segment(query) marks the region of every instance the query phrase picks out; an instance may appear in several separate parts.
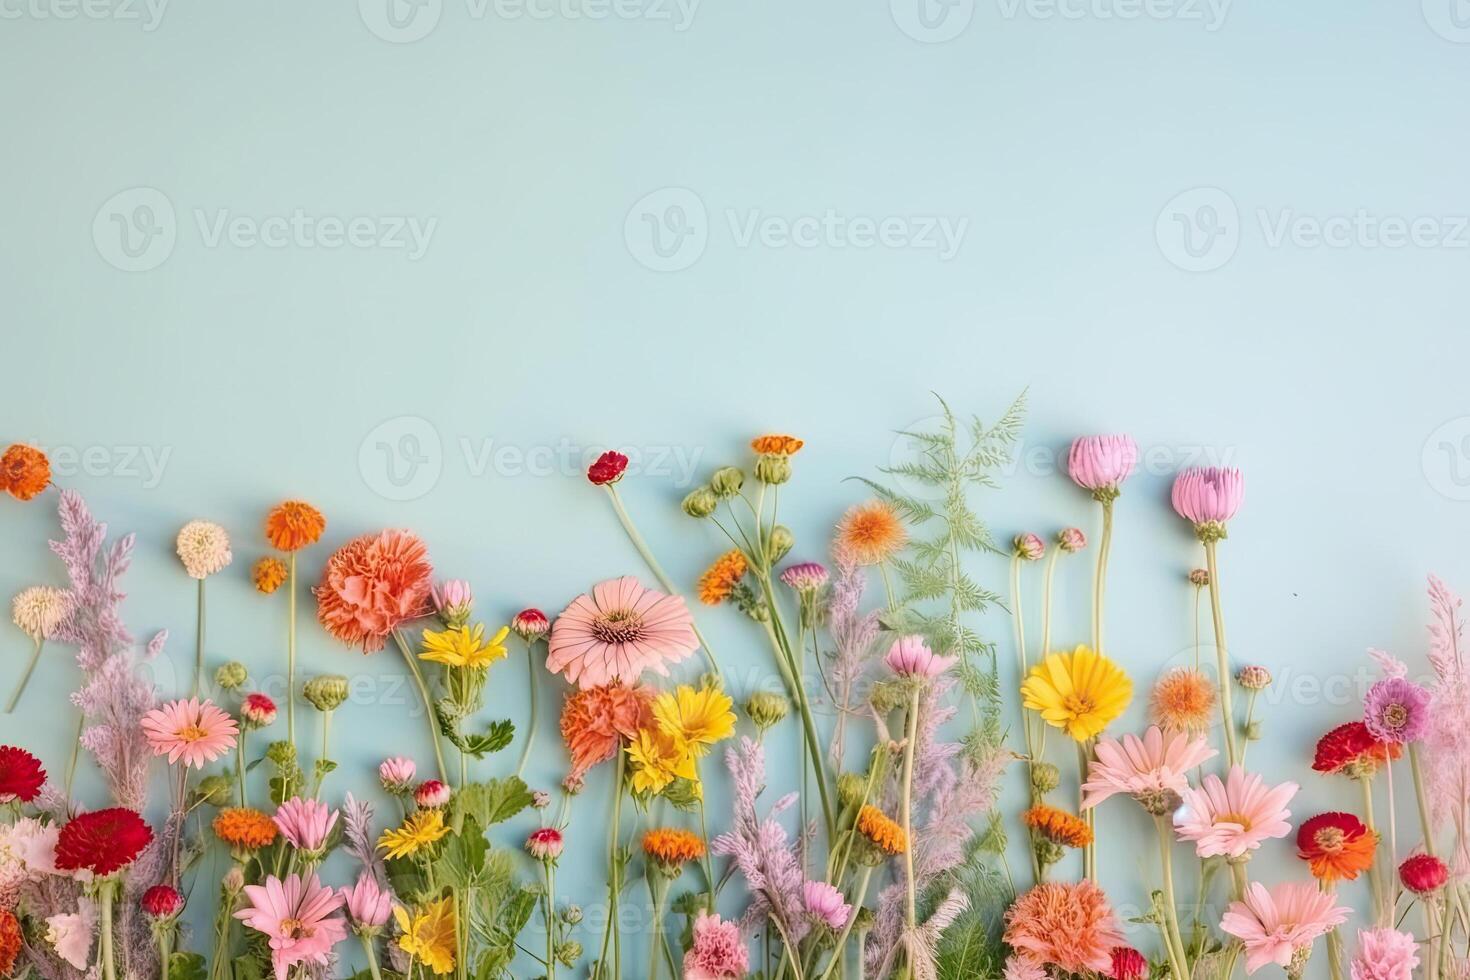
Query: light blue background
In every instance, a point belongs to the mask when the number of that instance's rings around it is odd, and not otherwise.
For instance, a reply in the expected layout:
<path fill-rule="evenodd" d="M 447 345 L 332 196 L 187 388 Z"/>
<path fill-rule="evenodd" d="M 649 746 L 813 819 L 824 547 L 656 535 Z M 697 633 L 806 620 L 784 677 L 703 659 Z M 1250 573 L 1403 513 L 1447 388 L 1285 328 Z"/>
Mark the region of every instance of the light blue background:
<path fill-rule="evenodd" d="M 170 5 L 150 31 L 144 7 L 69 7 L 64 0 L 4 0 L 0 40 L 8 192 L 0 198 L 5 440 L 30 440 L 56 453 L 59 484 L 79 489 L 114 530 L 140 533 L 125 613 L 140 639 L 166 627 L 181 677 L 192 657 L 193 592 L 171 552 L 177 527 L 195 516 L 223 522 L 235 538 L 235 565 L 210 584 L 211 659 L 242 658 L 260 675 L 282 669 L 283 603 L 257 597 L 247 581 L 265 509 L 284 496 L 308 497 L 329 515 L 327 540 L 304 557 L 306 578 L 349 536 L 390 525 L 416 529 L 442 573 L 473 580 L 484 616 L 502 619 L 528 603 L 553 612 L 599 578 L 644 571 L 601 499 L 579 478 L 581 450 L 619 444 L 643 453 L 624 495 L 672 574 L 690 583 L 721 543 L 676 510 L 689 477 L 742 458 L 750 434 L 788 429 L 809 440 L 782 508 L 805 557 L 822 557 L 828 527 L 861 490 L 841 480 L 904 455 L 892 431 L 933 415 L 932 391 L 991 418 L 1023 387 L 1031 392 L 1024 461 L 981 506 L 999 537 L 1093 522 L 1092 504 L 1049 465 L 1075 433 L 1130 431 L 1149 455 L 1121 501 L 1109 609 L 1110 645 L 1144 687 L 1160 665 L 1187 655 L 1193 539 L 1167 508 L 1168 473 L 1190 462 L 1228 462 L 1246 470 L 1247 503 L 1222 550 L 1226 611 L 1237 658 L 1268 664 L 1281 680 L 1250 759 L 1272 778 L 1302 781 L 1295 814 L 1355 805 L 1351 790 L 1305 769 L 1315 736 L 1352 715 L 1370 644 L 1401 652 L 1422 669 L 1425 571 L 1469 589 L 1470 408 L 1465 389 L 1465 106 L 1470 47 L 1439 0 L 1355 9 L 1327 2 L 1202 4 L 1070 4 L 961 3 L 928 34 L 905 3 L 702 3 L 680 31 L 678 7 L 557 8 L 545 19 L 449 0 L 423 8 L 403 44 L 374 4 Z M 399 248 L 208 243 L 221 214 L 252 227 L 297 209 L 315 218 L 410 216 L 434 227 L 421 257 Z M 829 211 L 843 219 L 967 222 L 958 251 L 740 238 L 753 216 L 788 224 Z M 422 727 L 382 696 L 338 714 L 335 790 L 370 787 L 370 768 L 387 750 L 422 749 Z M 63 699 L 76 680 L 68 653 L 54 649 L 2 733 L 63 767 L 73 724 Z M 55 533 L 54 494 L 32 505 L 0 501 L 5 550 L 0 593 L 61 578 L 44 542 Z M 1101 871 L 1122 906 L 1139 900 L 1157 870 L 1144 822 L 1119 805 L 1105 812 Z M 605 773 L 576 805 L 560 887 L 590 909 L 600 900 Z M 1375 220 L 1428 218 L 1429 246 L 1384 247 L 1361 229 L 1333 248 L 1310 239 L 1312 226 L 1362 211 Z M 701 616 L 721 655 L 752 683 L 770 679 L 766 650 L 736 612 Z M 304 669 L 396 678 L 392 654 L 362 660 L 317 630 L 305 608 Z M 1060 640 L 1083 638 L 1088 561 L 1063 568 Z M 497 667 L 489 715 L 523 718 L 524 665 Z M 399 449 L 418 438 L 418 482 L 397 489 L 378 443 Z M 564 760 L 548 720 L 530 775 L 551 786 Z M 129 259 L 114 222 L 146 219 L 165 233 Z M 1268 878 L 1305 873 L 1278 843 L 1252 869 Z M 27 646 L 10 632 L 0 682 L 12 683 Z M 1010 667 L 1009 620 L 998 611 L 984 621 Z M 972 563 L 986 585 L 1005 589 L 1003 558 Z M 677 246 L 662 273 L 646 221 Z M 774 751 L 773 783 L 791 784 L 790 751 Z M 1306 230 L 1279 242 L 1282 217 Z"/>

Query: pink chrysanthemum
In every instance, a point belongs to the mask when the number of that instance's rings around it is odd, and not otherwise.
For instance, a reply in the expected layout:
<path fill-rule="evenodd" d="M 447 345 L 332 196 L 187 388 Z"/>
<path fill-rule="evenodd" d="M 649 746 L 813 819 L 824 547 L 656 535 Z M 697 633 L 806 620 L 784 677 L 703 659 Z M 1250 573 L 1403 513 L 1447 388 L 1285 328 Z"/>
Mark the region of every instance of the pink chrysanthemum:
<path fill-rule="evenodd" d="M 719 916 L 700 911 L 693 925 L 693 942 L 683 961 L 684 980 L 737 980 L 746 976 L 749 966 L 748 951 L 742 938 L 738 924 L 724 921 Z"/>
<path fill-rule="evenodd" d="M 1350 972 L 1352 980 L 1412 980 L 1413 972 L 1420 962 L 1417 953 L 1417 943 L 1413 936 L 1391 928 L 1382 927 L 1358 931 L 1358 949 L 1351 963 Z"/>
<path fill-rule="evenodd" d="M 1135 469 L 1138 458 L 1138 448 L 1132 437 L 1125 435 L 1084 436 L 1074 441 L 1069 450 L 1067 469 L 1072 480 L 1080 486 L 1097 494 L 1101 493 L 1115 496 L 1119 487 Z"/>
<path fill-rule="evenodd" d="M 141 720 L 141 727 L 155 755 L 167 755 L 170 765 L 182 760 L 186 767 L 201 768 L 234 748 L 239 726 L 210 700 L 192 699 L 169 702 L 148 712 Z"/>
<path fill-rule="evenodd" d="M 1238 765 L 1231 767 L 1224 783 L 1213 773 L 1205 776 L 1199 788 L 1188 788 L 1182 795 L 1183 804 L 1174 817 L 1178 839 L 1195 842 L 1199 857 L 1219 856 L 1237 857 L 1257 848 L 1267 839 L 1286 837 L 1291 831 L 1286 804 L 1299 789 L 1297 783 L 1285 782 L 1273 787 L 1267 786 L 1259 774 L 1247 773 Z"/>
<path fill-rule="evenodd" d="M 1243 476 L 1238 469 L 1206 467 L 1186 469 L 1176 477 L 1171 496 L 1174 510 L 1198 527 L 1206 525 L 1223 525 L 1234 517 L 1243 500 Z"/>
<path fill-rule="evenodd" d="M 805 594 L 813 593 L 827 583 L 829 575 L 828 570 L 818 562 L 801 562 L 789 566 L 780 574 L 780 580 L 795 592 Z"/>
<path fill-rule="evenodd" d="M 290 844 L 301 850 L 314 852 L 321 851 L 339 816 L 338 812 L 317 800 L 295 797 L 279 805 L 273 819 L 281 834 Z"/>
<path fill-rule="evenodd" d="M 1430 693 L 1424 688 L 1402 677 L 1389 677 L 1374 683 L 1366 694 L 1364 704 L 1364 723 L 1370 734 L 1381 743 L 1402 744 L 1420 741 L 1429 726 Z"/>
<path fill-rule="evenodd" d="M 1102 890 L 1089 879 L 1074 883 L 1049 882 L 1038 885 L 1018 898 L 1006 912 L 1004 940 L 1022 957 L 1041 964 L 1056 966 L 1069 973 L 1105 972 L 1112 964 L 1112 949 L 1125 943 L 1117 920 Z"/>
<path fill-rule="evenodd" d="M 345 544 L 328 561 L 320 584 L 312 589 L 318 600 L 318 619 L 325 629 L 345 644 L 360 646 L 365 654 L 381 650 L 387 637 L 404 622 L 427 615 L 431 610 L 432 569 L 424 542 L 408 531 L 388 529 L 376 535 L 364 535 Z"/>
<path fill-rule="evenodd" d="M 684 599 L 643 587 L 631 575 L 598 583 L 590 593 L 577 597 L 556 620 L 550 636 L 546 666 L 550 671 L 564 674 L 567 680 L 585 689 L 618 681 L 634 684 L 646 669 L 667 677 L 669 664 L 683 660 L 700 646 Z"/>
<path fill-rule="evenodd" d="M 933 652 L 920 635 L 905 635 L 895 641 L 883 661 L 897 675 L 911 677 L 933 678 L 958 662 L 956 657 L 939 656 Z"/>
<path fill-rule="evenodd" d="M 343 906 L 341 895 L 322 885 L 314 874 L 305 881 L 294 873 L 283 882 L 272 874 L 263 885 L 245 885 L 244 892 L 251 905 L 233 914 L 247 926 L 268 936 L 277 980 L 286 980 L 290 967 L 299 963 L 326 965 L 333 946 L 346 937 L 347 929 L 345 921 L 333 913 Z"/>
<path fill-rule="evenodd" d="M 1209 746 L 1206 738 L 1181 731 L 1172 731 L 1166 734 L 1157 726 L 1150 726 L 1142 739 L 1128 733 L 1120 739 L 1104 738 L 1096 743 L 1095 758 L 1089 766 L 1082 807 L 1091 808 L 1116 793 L 1129 794 L 1151 811 L 1162 815 L 1175 809 L 1188 789 L 1187 772 L 1219 753 Z"/>
<path fill-rule="evenodd" d="M 1039 962 L 1029 958 L 1011 954 L 1005 961 L 1002 980 L 1049 980 L 1048 974 L 1044 966 Z"/>
<path fill-rule="evenodd" d="M 1350 908 L 1334 906 L 1334 895 L 1319 889 L 1316 884 L 1297 882 L 1282 884 L 1269 890 L 1258 882 L 1248 885 L 1243 901 L 1232 902 L 1222 918 L 1221 930 L 1243 941 L 1247 973 L 1253 973 L 1268 962 L 1286 968 L 1300 950 L 1307 950 L 1315 940 L 1346 920 Z"/>
<path fill-rule="evenodd" d="M 391 757 L 381 763 L 379 769 L 380 781 L 386 791 L 397 794 L 407 792 L 414 781 L 416 773 L 416 765 L 413 760 L 406 757 Z"/>
<path fill-rule="evenodd" d="M 807 881 L 803 887 L 803 902 L 808 913 L 816 920 L 835 930 L 844 929 L 852 912 L 852 906 L 844 901 L 842 893 L 832 885 L 821 881 Z"/>

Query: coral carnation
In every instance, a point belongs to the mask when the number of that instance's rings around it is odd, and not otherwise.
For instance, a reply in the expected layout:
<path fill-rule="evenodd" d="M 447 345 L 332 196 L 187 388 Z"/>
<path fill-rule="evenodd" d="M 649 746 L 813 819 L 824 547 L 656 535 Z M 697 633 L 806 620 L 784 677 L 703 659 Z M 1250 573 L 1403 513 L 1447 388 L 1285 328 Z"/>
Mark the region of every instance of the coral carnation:
<path fill-rule="evenodd" d="M 907 533 L 903 523 L 892 506 L 882 501 L 870 501 L 849 508 L 838 523 L 835 531 L 834 550 L 842 560 L 865 566 L 882 564 L 895 556 L 907 543 Z"/>
<path fill-rule="evenodd" d="M 746 976 L 749 966 L 749 956 L 737 923 L 723 921 L 719 916 L 700 911 L 693 924 L 692 944 L 683 961 L 683 980 L 738 980 Z"/>
<path fill-rule="evenodd" d="M 701 602 L 707 605 L 717 605 L 728 598 L 747 570 L 747 562 L 742 552 L 737 549 L 732 549 L 721 556 L 702 573 L 697 582 L 697 594 Z"/>
<path fill-rule="evenodd" d="M 65 871 L 87 870 L 100 877 L 106 876 L 132 863 L 153 839 L 153 832 L 137 812 L 127 808 L 115 807 L 78 815 L 60 829 L 56 847 L 56 868 Z"/>
<path fill-rule="evenodd" d="M 1216 685 L 1200 671 L 1191 667 L 1178 667 L 1163 673 L 1156 682 L 1150 696 L 1150 714 L 1153 721 L 1165 729 L 1193 732 L 1204 732 L 1211 723 L 1216 702 Z"/>
<path fill-rule="evenodd" d="M 0 746 L 0 804 L 17 801 L 28 803 L 34 800 L 46 780 L 46 773 L 39 760 L 27 751 L 13 746 Z"/>
<path fill-rule="evenodd" d="M 1090 879 L 1074 883 L 1042 883 L 1018 898 L 1006 912 L 1004 940 L 1022 956 L 1072 973 L 1107 972 L 1112 966 L 1112 950 L 1124 944 L 1124 938 L 1104 893 Z"/>
<path fill-rule="evenodd" d="M 1300 825 L 1297 836 L 1298 856 L 1308 862 L 1313 876 L 1323 881 L 1352 880 L 1373 863 L 1377 840 L 1376 836 L 1354 815 L 1341 812 L 1328 812 L 1310 818 Z"/>
<path fill-rule="evenodd" d="M 349 645 L 360 646 L 365 654 L 382 649 L 386 638 L 403 623 L 431 613 L 432 569 L 424 543 L 409 531 L 389 529 L 374 535 L 359 536 L 346 544 L 329 558 L 320 584 L 312 590 L 318 601 L 318 620 L 337 639 Z"/>
<path fill-rule="evenodd" d="M 23 501 L 31 500 L 42 492 L 50 483 L 51 472 L 48 458 L 42 451 L 23 444 L 12 444 L 0 457 L 0 489 Z"/>
<path fill-rule="evenodd" d="M 16 915 L 9 908 L 0 908 L 0 976 L 10 977 L 23 944 L 22 932 Z"/>
<path fill-rule="evenodd" d="M 280 559 L 272 557 L 265 557 L 255 563 L 251 572 L 252 581 L 258 591 L 264 594 L 272 594 L 285 582 L 288 572 L 286 565 Z"/>
<path fill-rule="evenodd" d="M 304 501 L 294 500 L 281 503 L 271 510 L 265 521 L 265 535 L 274 548 L 287 552 L 294 552 L 315 543 L 322 535 L 326 522 L 320 511 Z"/>
<path fill-rule="evenodd" d="M 635 738 L 639 729 L 650 724 L 653 692 L 646 688 L 612 684 L 606 686 L 585 688 L 569 694 L 565 701 L 560 723 L 561 733 L 571 758 L 570 782 L 577 783 L 593 767 L 616 756 L 622 744 Z"/>
<path fill-rule="evenodd" d="M 598 583 L 590 592 L 574 599 L 556 620 L 550 636 L 546 666 L 552 672 L 564 674 L 568 681 L 586 688 L 618 681 L 635 683 L 646 669 L 667 676 L 669 663 L 682 661 L 700 646 L 684 598 L 645 588 L 631 575 Z"/>

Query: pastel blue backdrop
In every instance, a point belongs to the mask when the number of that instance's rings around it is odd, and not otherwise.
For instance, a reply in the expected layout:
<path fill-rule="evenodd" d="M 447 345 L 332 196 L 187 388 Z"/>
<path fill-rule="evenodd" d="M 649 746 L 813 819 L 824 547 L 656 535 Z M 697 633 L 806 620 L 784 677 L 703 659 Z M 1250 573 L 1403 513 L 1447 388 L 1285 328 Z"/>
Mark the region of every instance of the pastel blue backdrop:
<path fill-rule="evenodd" d="M 178 693 L 192 655 L 193 591 L 171 551 L 178 526 L 202 516 L 232 531 L 236 563 L 210 585 L 210 662 L 240 658 L 263 679 L 282 669 L 283 604 L 255 595 L 247 578 L 265 509 L 287 495 L 312 499 L 330 518 L 325 542 L 304 556 L 306 578 L 349 536 L 390 525 L 418 531 L 442 574 L 470 579 L 490 620 L 532 604 L 553 612 L 599 578 L 646 571 L 581 472 L 585 453 L 613 444 L 637 451 L 624 496 L 673 576 L 690 583 L 721 543 L 677 511 L 679 497 L 718 464 L 741 461 L 752 433 L 791 430 L 808 440 L 781 508 L 804 557 L 822 558 L 829 526 L 863 492 L 845 478 L 907 456 L 897 430 L 935 415 L 933 392 L 991 419 L 1024 387 L 1032 404 L 1020 461 L 979 504 L 998 537 L 1095 523 L 1092 505 L 1054 467 L 1071 436 L 1094 431 L 1132 432 L 1146 454 L 1120 505 L 1108 620 L 1111 650 L 1144 686 L 1160 666 L 1188 656 L 1193 539 L 1166 504 L 1171 472 L 1202 461 L 1243 467 L 1248 499 L 1221 552 L 1234 654 L 1276 672 L 1252 766 L 1304 783 L 1294 813 L 1354 805 L 1349 790 L 1306 771 L 1314 737 L 1353 714 L 1374 645 L 1423 667 L 1426 571 L 1469 590 L 1470 408 L 1465 387 L 1466 109 L 1470 32 L 1450 0 L 1384 5 L 1008 0 L 702 4 L 443 0 L 229 6 L 28 0 L 6 4 L 0 43 L 8 190 L 0 197 L 4 440 L 31 440 L 54 453 L 58 484 L 79 489 L 114 531 L 140 535 L 125 610 L 138 636 L 171 630 L 163 686 Z M 386 751 L 426 752 L 391 653 L 364 660 L 319 632 L 305 607 L 303 669 L 361 675 L 373 693 L 339 713 L 334 790 L 373 791 L 370 769 Z M 52 648 L 2 734 L 62 768 L 71 742 L 71 655 Z M 0 500 L 4 594 L 62 575 L 44 544 L 55 531 L 54 494 L 28 506 Z M 1146 825 L 1118 806 L 1105 815 L 1100 871 L 1126 910 L 1158 872 Z M 601 900 L 605 772 L 576 806 L 560 890 L 591 909 Z M 733 610 L 701 617 L 743 685 L 772 679 L 760 638 Z M 1089 558 L 1061 571 L 1060 639 L 1084 638 Z M 520 657 L 497 668 L 487 715 L 524 719 L 526 674 Z M 529 773 L 535 785 L 554 786 L 565 760 L 548 719 Z M 1009 617 L 998 609 L 982 621 L 1013 684 Z M 1267 880 L 1304 873 L 1282 842 L 1252 867 Z M 794 732 L 774 735 L 773 783 L 792 784 Z M 4 638 L 0 685 L 13 682 L 28 648 L 16 631 Z M 1006 560 L 977 557 L 973 574 L 1004 591 Z M 542 687 L 543 719 L 553 717 L 558 691 Z M 525 818 L 499 834 L 514 845 Z M 727 792 L 711 778 L 716 815 Z"/>

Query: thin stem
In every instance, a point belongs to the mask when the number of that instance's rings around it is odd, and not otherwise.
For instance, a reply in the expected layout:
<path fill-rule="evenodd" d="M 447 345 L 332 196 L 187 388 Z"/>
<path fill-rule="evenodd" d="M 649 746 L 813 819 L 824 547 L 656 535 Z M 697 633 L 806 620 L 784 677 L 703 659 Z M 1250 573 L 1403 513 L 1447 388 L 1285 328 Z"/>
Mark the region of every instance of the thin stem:
<path fill-rule="evenodd" d="M 834 970 L 842 964 L 847 942 L 854 926 L 859 917 L 858 912 L 866 895 L 873 868 L 864 866 L 858 878 L 857 889 L 852 903 L 853 911 L 837 940 L 831 957 L 825 970 L 817 980 L 829 980 Z M 859 942 L 859 959 L 861 963 L 861 944 Z"/>
<path fill-rule="evenodd" d="M 27 685 L 37 664 L 44 645 L 44 640 L 38 636 L 35 640 L 32 654 L 23 672 L 18 684 L 6 705 L 5 713 L 9 714 L 13 712 Z"/>
<path fill-rule="evenodd" d="M 1375 911 L 1375 919 L 1381 920 L 1386 903 L 1384 881 L 1380 871 L 1378 857 L 1378 845 L 1375 844 L 1373 861 L 1368 873 L 1371 888 L 1372 900 Z M 1378 840 L 1374 810 L 1372 787 L 1371 779 L 1365 776 L 1358 779 L 1362 791 L 1364 810 L 1364 821 L 1370 833 L 1374 835 L 1374 841 Z"/>
<path fill-rule="evenodd" d="M 609 880 L 613 957 L 614 963 L 612 977 L 621 978 L 620 901 L 622 886 L 622 875 L 620 827 L 622 807 L 622 793 L 625 763 L 624 753 L 620 750 L 617 759 L 613 790 L 614 802 L 611 825 L 610 874 Z"/>
<path fill-rule="evenodd" d="M 538 674 L 535 661 L 535 645 L 533 641 L 526 642 L 529 682 L 529 718 L 526 738 L 516 771 L 516 777 L 523 777 L 534 744 L 537 727 L 538 703 Z"/>
<path fill-rule="evenodd" d="M 1159 816 L 1155 819 L 1163 876 L 1166 925 L 1166 936 L 1168 940 L 1168 953 L 1175 976 L 1182 979 L 1190 976 L 1188 962 L 1179 925 L 1172 864 L 1172 837 L 1166 818 Z"/>
<path fill-rule="evenodd" d="M 449 780 L 448 771 L 443 757 L 433 704 L 416 660 L 400 630 L 394 629 L 393 634 L 396 643 L 410 671 L 421 698 L 425 711 L 441 781 L 447 784 Z"/>
<path fill-rule="evenodd" d="M 1435 856 L 1435 845 L 1430 818 L 1430 814 L 1421 767 L 1417 743 L 1411 742 L 1409 746 L 1409 756 L 1423 838 L 1423 845 L 1426 855 Z"/>
<path fill-rule="evenodd" d="M 648 972 L 649 980 L 658 980 L 661 969 L 660 965 L 661 953 L 664 947 L 663 903 L 667 888 L 667 884 L 662 873 L 649 862 L 646 873 L 652 903 L 653 935 L 650 943 Z"/>
<path fill-rule="evenodd" d="M 288 590 L 288 640 L 287 644 L 288 664 L 288 682 L 286 695 L 288 734 L 288 740 L 295 748 L 295 684 L 297 592 L 296 585 L 296 555 L 294 551 L 289 555 L 287 584 Z"/>
<path fill-rule="evenodd" d="M 912 810 L 912 782 L 920 701 L 920 690 L 916 687 L 911 697 L 908 712 L 902 774 L 901 818 L 906 840 L 910 842 L 914 840 L 911 822 Z M 906 922 L 909 930 L 916 929 L 916 884 L 913 862 L 913 846 L 905 847 Z"/>
<path fill-rule="evenodd" d="M 1240 765 L 1244 768 L 1250 742 L 1250 732 L 1253 721 L 1254 706 L 1259 691 L 1252 689 L 1247 700 L 1247 709 L 1240 748 Z"/>
<path fill-rule="evenodd" d="M 113 904 L 116 881 L 105 881 L 101 886 L 99 893 L 100 915 L 100 950 L 104 980 L 116 980 L 116 975 L 113 946 L 114 935 L 113 922 Z"/>
<path fill-rule="evenodd" d="M 382 980 L 382 978 L 373 942 L 371 938 L 365 935 L 361 935 L 360 939 L 364 949 L 370 972 L 373 980 Z"/>
<path fill-rule="evenodd" d="M 769 578 L 763 574 L 757 577 L 772 615 L 763 624 L 776 654 L 777 664 L 791 698 L 796 702 L 801 719 L 803 732 L 809 746 L 817 780 L 818 791 L 829 839 L 835 831 L 835 813 L 830 799 L 824 757 L 821 749 L 806 692 L 796 681 L 793 671 L 792 660 L 776 604 L 776 599 Z"/>
<path fill-rule="evenodd" d="M 70 802 L 74 779 L 79 761 L 80 745 L 85 725 L 85 714 L 82 709 L 78 709 L 78 714 L 76 734 L 71 749 L 65 784 L 65 799 Z"/>
<path fill-rule="evenodd" d="M 1062 550 L 1060 547 L 1053 547 L 1048 555 L 1044 576 L 1042 611 L 1042 630 L 1039 656 L 1044 658 L 1051 649 L 1051 626 L 1053 602 L 1053 583 L 1055 570 L 1058 557 Z"/>
<path fill-rule="evenodd" d="M 170 960 L 173 935 L 173 926 L 159 928 L 157 934 L 160 967 L 159 974 L 160 980 L 167 980 Z"/>
<path fill-rule="evenodd" d="M 236 772 L 241 808 L 248 807 L 244 760 L 245 735 L 242 730 L 236 744 Z"/>
<path fill-rule="evenodd" d="M 1102 655 L 1104 640 L 1104 608 L 1107 568 L 1111 544 L 1113 520 L 1113 498 L 1105 497 L 1099 500 L 1102 509 L 1103 527 L 1098 548 L 1093 587 L 1092 630 L 1092 646 L 1095 652 Z"/>
<path fill-rule="evenodd" d="M 554 864 L 550 861 L 543 861 L 547 891 L 545 907 L 547 938 L 546 945 L 547 953 L 546 958 L 547 980 L 555 980 L 556 963 L 555 948 L 555 883 Z"/>
<path fill-rule="evenodd" d="M 1083 809 L 1082 802 L 1086 794 L 1082 787 L 1087 782 L 1091 751 L 1088 742 L 1078 741 L 1076 745 L 1079 778 L 1078 797 L 1078 810 L 1090 827 L 1095 826 L 1096 807 Z M 1094 879 L 1096 874 L 1094 843 L 1090 842 L 1082 848 L 1083 866 L 1083 878 Z M 1093 837 L 1095 842 L 1095 830 Z"/>
<path fill-rule="evenodd" d="M 204 668 L 204 651 L 206 631 L 205 600 L 205 578 L 199 578 L 197 582 L 196 654 L 196 669 L 193 687 L 193 697 L 198 698 L 201 692 L 202 680 Z"/>
<path fill-rule="evenodd" d="M 1240 758 L 1237 750 L 1232 697 L 1232 680 L 1229 669 L 1229 660 L 1220 592 L 1220 579 L 1216 551 L 1217 541 L 1207 539 L 1204 544 L 1210 581 L 1209 585 L 1217 658 L 1218 682 L 1222 720 L 1227 750 L 1226 767 L 1238 764 Z"/>

